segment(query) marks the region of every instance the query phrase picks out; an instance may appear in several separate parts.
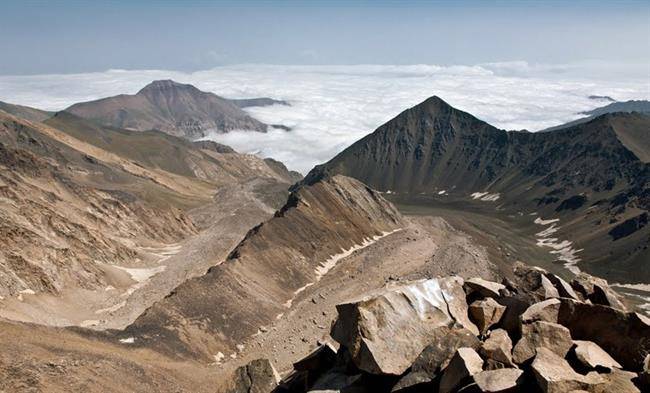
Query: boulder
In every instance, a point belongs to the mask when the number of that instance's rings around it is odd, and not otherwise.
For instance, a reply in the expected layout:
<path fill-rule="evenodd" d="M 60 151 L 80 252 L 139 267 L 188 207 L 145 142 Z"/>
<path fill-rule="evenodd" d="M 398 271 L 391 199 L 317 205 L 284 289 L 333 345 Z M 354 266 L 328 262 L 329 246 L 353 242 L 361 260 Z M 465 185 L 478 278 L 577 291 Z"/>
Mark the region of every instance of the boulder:
<path fill-rule="evenodd" d="M 537 383 L 542 392 L 547 393 L 563 393 L 575 390 L 585 390 L 589 392 L 593 392 L 597 390 L 602 391 L 605 380 L 594 372 L 590 373 L 585 376 L 574 371 L 566 360 L 547 348 L 540 347 L 536 349 L 536 355 L 531 367 Z"/>
<path fill-rule="evenodd" d="M 518 369 L 510 368 L 503 368 L 505 369 L 492 370 L 479 372 L 472 377 L 480 392 L 485 393 L 503 393 L 518 392 L 523 380 L 523 371 Z"/>
<path fill-rule="evenodd" d="M 446 368 L 444 370 L 440 381 L 439 392 L 444 393 L 452 392 L 462 386 L 462 384 L 470 381 L 472 376 L 482 371 L 483 361 L 476 351 L 471 348 L 464 347 L 458 349 Z"/>
<path fill-rule="evenodd" d="M 489 361 L 497 362 L 507 367 L 515 367 L 512 358 L 512 353 L 513 343 L 505 330 L 501 329 L 497 329 L 492 331 L 491 331 L 489 336 L 482 344 L 479 351 L 482 356 Z"/>
<path fill-rule="evenodd" d="M 522 336 L 513 349 L 513 361 L 517 364 L 523 364 L 536 356 L 536 348 L 543 347 L 564 358 L 572 347 L 573 343 L 569 329 L 561 325 L 542 321 L 522 325 Z"/>
<path fill-rule="evenodd" d="M 569 283 L 560 277 L 554 274 L 547 274 L 546 276 L 549 280 L 554 286 L 558 292 L 560 297 L 564 297 L 579 301 L 582 300 L 579 296 L 574 290 Z"/>
<path fill-rule="evenodd" d="M 641 390 L 634 384 L 633 380 L 637 377 L 637 373 L 616 369 L 612 369 L 611 372 L 599 375 L 606 380 L 602 392 L 628 393 L 641 393 Z"/>
<path fill-rule="evenodd" d="M 528 323 L 538 321 L 542 321 L 554 323 L 557 323 L 558 316 L 560 305 L 560 301 L 554 297 L 534 304 L 528 307 L 520 317 L 522 323 Z"/>
<path fill-rule="evenodd" d="M 537 302 L 535 299 L 525 294 L 518 293 L 510 296 L 501 297 L 496 299 L 498 303 L 506 307 L 505 311 L 498 325 L 501 328 L 505 329 L 514 340 L 521 336 L 521 324 L 520 317 L 528 307 Z"/>
<path fill-rule="evenodd" d="M 626 311 L 626 308 L 621 299 L 622 299 L 615 291 L 610 288 L 606 280 L 581 272 L 572 280 L 571 285 L 575 290 L 579 292 L 587 299 L 591 300 L 592 303 L 604 305 Z"/>
<path fill-rule="evenodd" d="M 559 292 L 548 278 L 546 274 L 542 274 L 540 278 L 541 282 L 541 288 L 544 294 L 544 297 L 547 299 L 560 297 Z"/>
<path fill-rule="evenodd" d="M 488 298 L 483 300 L 478 300 L 472 303 L 469 307 L 469 311 L 470 319 L 477 325 L 480 335 L 485 335 L 490 327 L 498 323 L 501 319 L 505 311 L 506 307 L 500 304 L 492 298 Z"/>
<path fill-rule="evenodd" d="M 643 362 L 646 356 L 650 351 L 650 321 L 645 317 L 636 313 L 630 313 L 603 305 L 584 303 L 562 298 L 557 321 L 569 329 L 573 338 L 577 340 L 588 340 L 597 344 L 610 355 L 627 370 L 638 372 L 643 369 Z"/>
<path fill-rule="evenodd" d="M 464 347 L 468 347 L 476 350 L 480 347 L 481 343 L 474 334 L 467 330 L 462 328 L 454 328 L 440 327 L 434 330 L 434 336 L 429 344 L 422 352 L 413 363 L 409 373 L 399 380 L 393 389 L 395 391 L 420 384 L 429 382 L 447 366 L 458 349 Z"/>
<path fill-rule="evenodd" d="M 643 368 L 639 374 L 637 379 L 638 383 L 641 388 L 646 389 L 643 391 L 650 391 L 650 354 L 646 356 L 646 357 L 643 364 Z"/>
<path fill-rule="evenodd" d="M 231 393 L 268 393 L 275 389 L 281 379 L 268 359 L 258 359 L 238 368 L 235 372 L 233 380 L 233 385 L 228 392 Z"/>
<path fill-rule="evenodd" d="M 519 293 L 524 293 L 528 296 L 535 299 L 531 303 L 543 300 L 554 296 L 557 292 L 553 286 L 548 286 L 549 281 L 544 276 L 548 273 L 543 269 L 536 267 L 526 265 L 520 262 L 516 262 L 514 266 L 513 271 L 515 278 L 514 283 L 516 288 Z"/>
<path fill-rule="evenodd" d="M 400 375 L 404 373 L 435 336 L 436 327 L 451 326 L 458 323 L 452 314 L 462 313 L 464 296 L 456 296 L 452 299 L 448 291 L 457 292 L 462 289 L 462 279 L 457 278 L 441 281 L 437 279 L 421 280 L 404 284 L 395 284 L 372 293 L 360 299 L 337 306 L 338 318 L 332 329 L 331 335 L 333 339 L 348 349 L 355 365 L 360 369 L 373 374 L 383 374 Z M 447 289 L 442 289 L 441 284 Z"/>
<path fill-rule="evenodd" d="M 456 276 L 451 276 L 449 277 L 439 278 L 438 281 L 449 311 L 456 324 L 472 332 L 473 334 L 478 335 L 479 331 L 475 324 L 469 319 L 468 312 L 468 306 L 465 292 L 463 288 L 464 284 L 464 280 L 460 277 Z"/>
<path fill-rule="evenodd" d="M 500 297 L 500 291 L 506 288 L 505 285 L 490 281 L 485 280 L 479 277 L 475 277 L 466 280 L 465 283 L 466 292 L 469 294 L 473 292 L 477 292 L 484 297 Z"/>
<path fill-rule="evenodd" d="M 596 344 L 590 341 L 574 340 L 575 347 L 574 350 L 576 357 L 581 364 L 590 369 L 603 368 L 609 369 L 616 368 L 622 368 L 622 366 L 601 348 Z"/>

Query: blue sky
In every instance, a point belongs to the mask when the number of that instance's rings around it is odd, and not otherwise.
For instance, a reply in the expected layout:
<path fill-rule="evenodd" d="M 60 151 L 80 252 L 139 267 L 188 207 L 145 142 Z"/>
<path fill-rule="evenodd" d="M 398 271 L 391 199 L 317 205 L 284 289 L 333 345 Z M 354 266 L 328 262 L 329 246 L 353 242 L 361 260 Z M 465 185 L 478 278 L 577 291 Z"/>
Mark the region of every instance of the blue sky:
<path fill-rule="evenodd" d="M 474 64 L 488 62 L 522 60 L 532 63 L 561 64 L 589 60 L 650 64 L 650 2 L 634 1 L 599 2 L 587 1 L 562 2 L 558 1 L 444 1 L 434 2 L 412 1 L 236 1 L 116 1 L 94 2 L 70 1 L 0 1 L 2 10 L 0 29 L 0 75 L 89 72 L 111 69 L 169 69 L 187 71 L 211 68 L 218 65 L 249 63 L 284 64 Z"/>

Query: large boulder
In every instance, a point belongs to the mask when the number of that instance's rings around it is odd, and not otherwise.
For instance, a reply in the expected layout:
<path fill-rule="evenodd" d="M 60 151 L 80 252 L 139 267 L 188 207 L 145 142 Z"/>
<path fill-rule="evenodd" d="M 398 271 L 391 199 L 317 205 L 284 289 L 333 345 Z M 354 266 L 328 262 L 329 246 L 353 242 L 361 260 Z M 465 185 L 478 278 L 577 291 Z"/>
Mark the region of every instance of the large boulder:
<path fill-rule="evenodd" d="M 573 343 L 569 329 L 561 325 L 542 321 L 522 325 L 522 336 L 513 349 L 513 361 L 518 364 L 523 364 L 535 357 L 537 348 L 543 347 L 564 358 L 572 347 Z"/>
<path fill-rule="evenodd" d="M 463 288 L 464 284 L 464 280 L 458 276 L 449 276 L 451 277 L 437 278 L 449 311 L 456 324 L 472 332 L 473 334 L 478 335 L 479 331 L 475 324 L 470 319 L 468 315 L 468 305 L 466 299 L 466 294 Z"/>
<path fill-rule="evenodd" d="M 558 292 L 559 296 L 569 298 L 575 300 L 582 300 L 578 294 L 574 290 L 569 283 L 560 277 L 554 274 L 547 274 L 546 276 L 548 279 L 554 286 Z"/>
<path fill-rule="evenodd" d="M 235 372 L 233 380 L 233 385 L 228 392 L 231 393 L 268 393 L 275 389 L 281 379 L 268 359 L 258 359 L 238 368 Z"/>
<path fill-rule="evenodd" d="M 506 288 L 505 285 L 490 281 L 485 280 L 479 277 L 476 277 L 465 280 L 465 284 L 466 292 L 469 294 L 475 292 L 484 297 L 500 297 L 500 292 Z"/>
<path fill-rule="evenodd" d="M 448 393 L 456 390 L 464 384 L 471 381 L 471 377 L 482 371 L 483 364 L 483 360 L 473 348 L 459 348 L 444 371 L 440 380 L 439 393 Z"/>
<path fill-rule="evenodd" d="M 609 287 L 607 281 L 601 278 L 595 277 L 583 272 L 581 272 L 572 280 L 571 285 L 575 290 L 579 292 L 587 299 L 594 303 L 608 306 L 626 311 L 626 308 L 622 301 L 622 297 Z"/>
<path fill-rule="evenodd" d="M 383 374 L 402 375 L 434 337 L 436 328 L 464 323 L 456 319 L 465 310 L 465 323 L 469 322 L 467 315 L 467 306 L 464 296 L 458 296 L 462 291 L 463 280 L 457 276 L 442 280 L 431 279 L 393 285 L 374 292 L 360 299 L 337 306 L 339 316 L 332 329 L 331 337 L 348 349 L 355 365 L 360 369 L 373 374 Z M 451 293 L 456 293 L 452 298 Z"/>
<path fill-rule="evenodd" d="M 563 393 L 575 390 L 584 390 L 590 392 L 602 391 L 605 381 L 601 376 L 594 372 L 590 373 L 585 376 L 574 371 L 566 360 L 547 348 L 537 348 L 535 358 L 531 366 L 538 385 L 542 392 L 547 393 Z"/>
<path fill-rule="evenodd" d="M 554 297 L 559 297 L 559 293 L 552 284 L 546 277 L 548 273 L 547 271 L 538 267 L 529 266 L 517 261 L 514 266 L 513 271 L 515 278 L 514 283 L 516 288 L 519 293 L 524 293 L 535 299 L 532 303 Z"/>
<path fill-rule="evenodd" d="M 557 323 L 558 316 L 560 305 L 560 301 L 554 297 L 534 304 L 528 307 L 520 317 L 522 323 L 529 323 L 537 321 L 542 321 L 554 323 Z"/>
<path fill-rule="evenodd" d="M 440 327 L 435 329 L 434 336 L 431 341 L 414 362 L 408 374 L 400 379 L 393 389 L 395 391 L 417 385 L 430 382 L 447 366 L 458 349 L 464 347 L 468 347 L 477 350 L 481 344 L 477 337 L 465 328 L 456 328 Z"/>
<path fill-rule="evenodd" d="M 650 321 L 640 314 L 628 312 L 602 305 L 584 303 L 562 298 L 557 321 L 569 329 L 573 338 L 577 340 L 589 340 L 597 344 L 609 354 L 627 370 L 637 372 L 643 370 L 643 361 L 650 352 Z"/>
<path fill-rule="evenodd" d="M 512 341 L 505 330 L 501 329 L 497 329 L 492 331 L 491 331 L 489 336 L 481 345 L 479 352 L 487 361 L 490 367 L 493 368 L 514 367 L 512 356 L 512 351 L 513 345 Z"/>
<path fill-rule="evenodd" d="M 621 368 L 623 367 L 598 345 L 590 341 L 574 340 L 575 347 L 574 348 L 574 352 L 578 361 L 587 368 L 592 369 L 603 368 L 608 369 L 617 368 Z"/>
<path fill-rule="evenodd" d="M 477 326 L 480 334 L 483 335 L 487 334 L 488 329 L 497 324 L 501 319 L 506 309 L 506 307 L 500 304 L 492 298 L 488 298 L 483 300 L 478 300 L 472 303 L 469 307 L 469 314 L 471 319 Z"/>

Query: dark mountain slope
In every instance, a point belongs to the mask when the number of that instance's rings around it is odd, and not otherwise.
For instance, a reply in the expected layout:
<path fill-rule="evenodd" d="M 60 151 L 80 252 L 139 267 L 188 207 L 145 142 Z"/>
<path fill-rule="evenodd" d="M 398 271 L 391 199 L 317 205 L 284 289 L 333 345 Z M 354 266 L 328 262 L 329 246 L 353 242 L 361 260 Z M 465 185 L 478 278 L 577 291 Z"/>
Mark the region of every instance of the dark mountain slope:
<path fill-rule="evenodd" d="M 191 85 L 177 83 L 170 80 L 153 81 L 134 95 L 121 95 L 73 105 L 65 110 L 78 116 L 93 120 L 103 125 L 139 131 L 156 129 L 173 135 L 194 138 L 204 136 L 207 131 L 226 132 L 236 129 L 264 132 L 268 129 L 266 125 L 252 118 L 235 103 L 211 93 L 204 92 Z"/>
<path fill-rule="evenodd" d="M 586 116 L 582 118 L 560 125 L 548 128 L 542 131 L 551 131 L 569 127 L 588 122 L 598 116 L 611 113 L 623 112 L 628 113 L 636 112 L 650 115 L 650 101 L 644 100 L 632 100 L 624 102 L 614 102 L 602 107 L 597 108 L 593 110 L 579 113 Z"/>
<path fill-rule="evenodd" d="M 649 212 L 650 166 L 648 161 L 650 126 L 650 117 L 639 113 L 620 113 L 603 115 L 585 123 L 551 132 L 538 133 L 502 131 L 450 106 L 435 96 L 424 102 L 403 112 L 326 163 L 313 169 L 303 181 L 310 183 L 326 174 L 341 174 L 356 178 L 377 189 L 398 194 L 402 200 L 429 200 L 440 198 L 478 201 L 487 214 L 493 215 L 501 211 L 505 214 L 541 214 L 544 218 L 555 217 L 561 218 L 562 228 L 556 235 L 568 237 L 583 249 L 582 256 L 592 262 L 620 271 L 619 267 L 626 264 L 628 273 L 649 257 L 650 229 L 639 216 Z M 611 235 L 611 231 L 628 234 L 624 238 Z M 631 219 L 624 229 L 614 229 Z M 645 274 L 644 279 L 650 280 L 650 275 Z"/>
<path fill-rule="evenodd" d="M 31 121 L 43 121 L 51 117 L 54 113 L 30 107 L 2 102 L 0 100 L 0 110 L 15 116 L 21 118 Z"/>

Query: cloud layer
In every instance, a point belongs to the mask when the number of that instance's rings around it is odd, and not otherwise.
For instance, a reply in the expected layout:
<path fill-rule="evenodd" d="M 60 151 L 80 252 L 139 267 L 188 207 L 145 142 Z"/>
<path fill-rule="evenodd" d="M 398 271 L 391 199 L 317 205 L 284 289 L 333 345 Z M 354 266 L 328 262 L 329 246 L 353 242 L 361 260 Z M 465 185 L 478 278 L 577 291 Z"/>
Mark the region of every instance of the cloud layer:
<path fill-rule="evenodd" d="M 239 131 L 223 135 L 210 135 L 211 139 L 230 145 L 239 151 L 255 153 L 280 159 L 291 168 L 305 173 L 315 165 L 324 162 L 349 145 L 406 109 L 433 95 L 438 95 L 452 105 L 468 112 L 500 128 L 538 130 L 582 117 L 577 113 L 607 104 L 602 101 L 588 99 L 589 95 L 607 95 L 619 100 L 648 99 L 650 90 L 644 67 L 588 63 L 568 65 L 532 66 L 524 62 L 511 62 L 466 66 L 445 67 L 432 65 L 393 66 L 368 65 L 348 66 L 287 66 L 253 65 L 230 66 L 192 73 L 156 70 L 134 71 L 111 70 L 99 73 L 58 75 L 0 76 L 0 100 L 51 110 L 60 110 L 74 103 L 124 93 L 133 94 L 152 80 L 170 78 L 228 98 L 242 98 L 266 96 L 289 101 L 291 105 L 248 109 L 252 115 L 265 123 L 290 125 L 292 131 L 273 130 L 266 134 Z"/>

